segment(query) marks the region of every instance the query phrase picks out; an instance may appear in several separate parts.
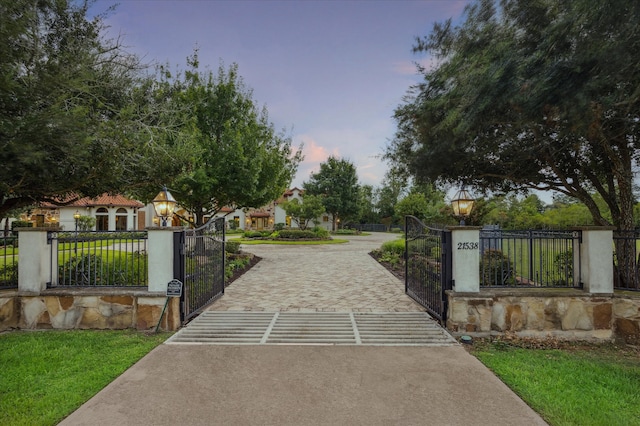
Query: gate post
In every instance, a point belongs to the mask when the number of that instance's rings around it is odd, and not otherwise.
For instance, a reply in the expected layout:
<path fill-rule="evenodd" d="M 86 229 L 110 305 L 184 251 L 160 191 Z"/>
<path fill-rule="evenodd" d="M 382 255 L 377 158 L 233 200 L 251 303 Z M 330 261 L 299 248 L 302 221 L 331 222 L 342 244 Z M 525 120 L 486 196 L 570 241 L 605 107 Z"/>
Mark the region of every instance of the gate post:
<path fill-rule="evenodd" d="M 480 237 L 480 227 L 462 226 L 457 227 L 450 227 L 452 242 L 452 266 L 453 290 L 457 293 L 477 293 L 480 289 L 480 275 L 479 271 L 480 259 L 479 241 Z"/>
<path fill-rule="evenodd" d="M 148 228 L 148 292 L 160 292 L 165 293 L 167 289 L 167 285 L 174 277 L 173 259 L 174 253 L 174 229 L 165 227 L 166 228 Z"/>

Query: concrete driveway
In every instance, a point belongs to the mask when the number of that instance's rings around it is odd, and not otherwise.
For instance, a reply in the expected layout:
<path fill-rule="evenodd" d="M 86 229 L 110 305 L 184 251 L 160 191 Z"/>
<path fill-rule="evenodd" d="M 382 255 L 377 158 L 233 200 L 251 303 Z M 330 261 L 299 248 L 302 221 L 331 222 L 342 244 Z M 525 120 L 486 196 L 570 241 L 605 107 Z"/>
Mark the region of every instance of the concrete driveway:
<path fill-rule="evenodd" d="M 448 346 L 232 345 L 183 344 L 159 346 L 66 419 L 61 425 L 427 425 L 541 425 L 546 423 L 462 346 L 455 343 Z M 350 237 L 349 244 L 320 246 L 248 246 L 244 248 L 264 258 L 261 262 L 229 287 L 224 296 L 209 309 L 220 311 L 322 312 L 408 312 L 425 310 L 404 294 L 402 283 L 368 256 L 368 252 L 397 235 L 375 234 L 368 237 Z"/>

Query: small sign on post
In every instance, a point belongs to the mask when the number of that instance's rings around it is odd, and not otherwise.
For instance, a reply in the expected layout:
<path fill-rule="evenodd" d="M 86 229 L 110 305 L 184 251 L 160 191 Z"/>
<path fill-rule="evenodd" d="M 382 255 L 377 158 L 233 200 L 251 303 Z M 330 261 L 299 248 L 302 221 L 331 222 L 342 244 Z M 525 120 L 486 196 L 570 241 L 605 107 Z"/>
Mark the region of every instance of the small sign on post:
<path fill-rule="evenodd" d="M 166 296 L 169 297 L 181 297 L 183 284 L 182 282 L 176 279 L 172 279 L 167 285 Z"/>
<path fill-rule="evenodd" d="M 183 284 L 182 282 L 176 279 L 172 279 L 167 285 L 166 295 L 167 299 L 164 306 L 162 311 L 157 325 L 154 331 L 157 333 L 161 323 L 163 317 L 169 302 L 169 297 L 181 297 Z"/>

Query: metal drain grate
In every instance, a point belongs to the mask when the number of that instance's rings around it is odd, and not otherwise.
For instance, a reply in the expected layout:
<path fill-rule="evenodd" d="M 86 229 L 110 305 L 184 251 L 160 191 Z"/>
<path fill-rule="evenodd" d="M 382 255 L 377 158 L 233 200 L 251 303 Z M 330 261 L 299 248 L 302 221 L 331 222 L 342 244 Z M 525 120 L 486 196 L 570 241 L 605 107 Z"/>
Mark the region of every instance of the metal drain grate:
<path fill-rule="evenodd" d="M 378 345 L 401 346 L 439 346 L 456 344 L 456 340 L 426 313 L 331 313 L 319 312 L 301 313 L 279 312 L 272 313 L 260 312 L 236 312 L 206 311 L 168 340 L 166 344 L 261 344 L 276 345 L 280 344 L 303 345 Z"/>

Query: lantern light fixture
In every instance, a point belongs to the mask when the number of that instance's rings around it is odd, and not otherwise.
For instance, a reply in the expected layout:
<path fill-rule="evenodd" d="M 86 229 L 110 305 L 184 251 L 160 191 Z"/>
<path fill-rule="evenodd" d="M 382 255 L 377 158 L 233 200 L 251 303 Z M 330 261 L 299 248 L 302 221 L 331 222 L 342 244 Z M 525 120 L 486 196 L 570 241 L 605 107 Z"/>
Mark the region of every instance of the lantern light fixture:
<path fill-rule="evenodd" d="M 152 201 L 156 215 L 160 217 L 162 221 L 162 226 L 165 227 L 167 226 L 167 219 L 172 216 L 175 209 L 177 203 L 175 199 L 165 186 L 161 190 Z"/>
<path fill-rule="evenodd" d="M 469 192 L 463 187 L 456 193 L 451 203 L 453 210 L 455 216 L 460 218 L 460 225 L 465 226 L 465 218 L 470 215 L 474 205 L 475 201 Z"/>

